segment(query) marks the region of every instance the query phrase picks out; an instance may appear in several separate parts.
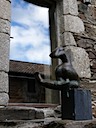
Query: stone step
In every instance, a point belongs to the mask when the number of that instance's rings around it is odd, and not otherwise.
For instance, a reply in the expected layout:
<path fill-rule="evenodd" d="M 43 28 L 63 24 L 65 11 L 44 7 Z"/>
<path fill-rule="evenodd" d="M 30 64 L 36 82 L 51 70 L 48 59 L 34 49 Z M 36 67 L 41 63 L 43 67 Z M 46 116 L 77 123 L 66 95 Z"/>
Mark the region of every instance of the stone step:
<path fill-rule="evenodd" d="M 8 106 L 23 106 L 28 107 L 41 108 L 50 108 L 48 107 L 53 108 L 54 108 L 58 106 L 58 104 L 53 104 L 49 103 L 51 104 L 47 103 L 8 103 Z"/>
<path fill-rule="evenodd" d="M 20 106 L 6 106 L 8 107 L 0 108 L 0 121 L 4 120 L 2 121 L 7 120 L 27 120 L 40 119 L 44 119 L 44 113 L 41 109 L 37 109 L 32 107 Z"/>

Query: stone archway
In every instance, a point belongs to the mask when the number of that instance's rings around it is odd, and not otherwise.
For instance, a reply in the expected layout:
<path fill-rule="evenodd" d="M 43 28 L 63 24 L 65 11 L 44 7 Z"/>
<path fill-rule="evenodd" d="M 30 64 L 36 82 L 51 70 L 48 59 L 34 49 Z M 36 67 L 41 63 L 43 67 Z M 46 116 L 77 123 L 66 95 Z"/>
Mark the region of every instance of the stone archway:
<path fill-rule="evenodd" d="M 74 67 L 78 73 L 80 77 L 90 78 L 90 65 L 88 55 L 85 51 L 85 50 L 77 46 L 76 42 L 74 38 L 74 34 L 84 33 L 84 25 L 82 21 L 78 16 L 78 11 L 77 0 L 24 0 L 26 1 L 40 6 L 47 7 L 49 8 L 49 12 L 50 28 L 51 49 L 52 50 L 57 46 L 63 45 L 65 48 L 65 50 L 70 51 L 71 60 Z M 9 62 L 9 54 L 10 32 L 10 28 L 11 4 L 11 0 L 0 0 L 0 27 L 1 25 L 0 30 L 0 105 L 6 105 L 8 102 L 8 80 Z M 52 93 L 51 91 L 50 95 L 49 102 L 56 103 L 57 103 L 59 98 L 57 93 Z M 54 62 L 52 67 L 53 71 L 56 64 L 56 62 Z M 56 101 L 51 99 L 56 96 L 56 98 L 57 96 Z"/>

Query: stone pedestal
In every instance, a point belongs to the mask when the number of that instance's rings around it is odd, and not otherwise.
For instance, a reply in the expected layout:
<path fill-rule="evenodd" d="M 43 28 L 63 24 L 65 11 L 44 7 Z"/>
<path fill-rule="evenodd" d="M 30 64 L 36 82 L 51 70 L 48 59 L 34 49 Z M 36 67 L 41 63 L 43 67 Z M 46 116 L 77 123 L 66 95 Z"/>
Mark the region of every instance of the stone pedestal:
<path fill-rule="evenodd" d="M 61 104 L 62 114 L 62 119 L 78 120 L 87 120 L 92 119 L 92 115 L 91 100 L 91 95 L 90 90 L 78 89 L 72 89 L 70 90 L 62 90 L 61 92 L 62 106 Z"/>

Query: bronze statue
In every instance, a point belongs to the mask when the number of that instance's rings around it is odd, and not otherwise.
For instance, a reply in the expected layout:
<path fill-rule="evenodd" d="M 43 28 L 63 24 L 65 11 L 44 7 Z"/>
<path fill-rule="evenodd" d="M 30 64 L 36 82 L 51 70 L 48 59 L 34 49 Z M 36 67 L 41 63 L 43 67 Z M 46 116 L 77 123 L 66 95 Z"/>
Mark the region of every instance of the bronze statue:
<path fill-rule="evenodd" d="M 66 53 L 63 47 L 57 47 L 50 55 L 51 58 L 57 58 L 61 59 L 62 63 L 59 65 L 57 65 L 55 72 L 56 80 L 46 80 L 42 78 L 41 74 L 37 73 L 35 75 L 38 81 L 42 85 L 45 87 L 52 89 L 58 90 L 61 91 L 61 117 L 63 120 L 66 119 L 75 120 L 79 120 L 92 119 L 92 115 L 91 100 L 91 94 L 89 90 L 86 90 L 79 88 L 79 77 L 75 70 L 74 69 L 71 63 L 72 61 L 72 56 L 71 50 L 67 50 Z"/>
<path fill-rule="evenodd" d="M 50 55 L 51 58 L 56 58 L 61 59 L 62 63 L 63 64 L 57 65 L 55 72 L 56 80 L 52 81 L 53 80 L 44 80 L 39 73 L 35 73 L 35 77 L 37 78 L 38 82 L 39 82 L 44 86 L 51 89 L 61 90 L 63 85 L 63 89 L 65 86 L 65 89 L 74 88 L 78 88 L 79 86 L 79 77 L 72 65 L 70 61 L 69 60 L 68 56 L 67 56 L 66 52 L 65 52 L 63 47 L 57 47 Z"/>

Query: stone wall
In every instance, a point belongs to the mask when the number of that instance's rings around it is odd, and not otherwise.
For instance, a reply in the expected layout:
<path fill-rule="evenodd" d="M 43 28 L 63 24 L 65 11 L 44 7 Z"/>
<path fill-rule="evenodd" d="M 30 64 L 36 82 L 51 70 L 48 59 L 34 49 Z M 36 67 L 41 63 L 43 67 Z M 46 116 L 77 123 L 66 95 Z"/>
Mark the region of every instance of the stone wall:
<path fill-rule="evenodd" d="M 76 35 L 74 34 L 75 39 L 78 47 L 84 48 L 88 54 L 90 60 L 91 76 L 91 80 L 96 80 L 96 0 L 92 0 L 91 4 L 87 5 L 85 4 L 80 0 L 78 0 L 78 4 L 79 16 L 83 21 L 85 29 L 85 32 L 82 34 L 78 34 Z"/>
<path fill-rule="evenodd" d="M 84 23 L 81 17 L 77 15 L 79 15 L 78 9 L 79 11 L 78 4 L 77 0 L 61 0 L 57 2 L 56 10 L 57 26 L 57 41 L 58 45 L 56 46 L 63 45 L 65 47 L 65 51 L 67 52 L 69 56 L 73 66 L 77 72 L 80 78 L 86 78 L 90 79 L 91 75 L 90 68 L 90 63 L 89 59 L 88 54 L 85 49 L 77 45 L 77 41 L 74 35 L 76 35 L 77 38 L 77 35 L 82 35 L 86 32 L 85 31 Z"/>
<path fill-rule="evenodd" d="M 8 96 L 8 79 L 9 63 L 9 51 L 10 43 L 9 45 L 10 39 L 10 29 L 11 13 L 11 7 L 10 9 L 11 1 L 9 0 L 0 0 L 0 105 L 6 105 L 8 102 L 9 97 Z"/>

